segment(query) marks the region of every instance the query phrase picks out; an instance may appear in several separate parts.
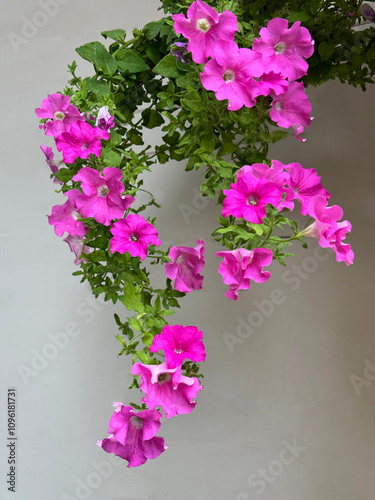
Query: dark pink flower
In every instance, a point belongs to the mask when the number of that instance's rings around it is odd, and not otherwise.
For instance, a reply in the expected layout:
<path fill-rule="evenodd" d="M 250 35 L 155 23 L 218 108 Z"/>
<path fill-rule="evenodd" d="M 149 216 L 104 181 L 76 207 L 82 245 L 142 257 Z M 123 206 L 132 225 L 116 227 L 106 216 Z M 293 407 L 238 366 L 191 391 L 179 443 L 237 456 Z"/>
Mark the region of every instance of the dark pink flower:
<path fill-rule="evenodd" d="M 191 4 L 187 12 L 187 18 L 182 14 L 176 14 L 172 16 L 174 22 L 174 29 L 177 34 L 181 34 L 189 40 L 188 49 L 192 54 L 193 61 L 199 64 L 206 62 L 208 57 L 212 56 L 215 44 L 221 40 L 234 41 L 235 31 L 238 31 L 238 25 L 236 16 L 231 12 L 227 10 L 219 14 L 218 12 L 201 0 L 197 0 Z"/>
<path fill-rule="evenodd" d="M 85 258 L 81 256 L 84 251 L 87 255 L 91 251 L 90 247 L 86 246 L 84 246 L 84 238 L 83 238 L 79 236 L 74 236 L 70 235 L 63 239 L 63 241 L 64 241 L 68 244 L 71 251 L 75 254 L 76 258 L 74 262 L 77 266 L 80 265 L 81 262 L 85 262 Z"/>
<path fill-rule="evenodd" d="M 188 326 L 176 325 L 174 326 L 166 325 L 160 334 L 155 336 L 150 351 L 155 353 L 160 350 L 164 350 L 164 354 L 168 368 L 171 369 L 175 368 L 181 365 L 186 358 L 194 362 L 200 362 L 205 360 L 206 354 L 204 345 L 202 341 L 203 333 L 194 326 Z"/>
<path fill-rule="evenodd" d="M 263 272 L 263 267 L 271 264 L 273 258 L 273 254 L 272 250 L 265 248 L 257 248 L 250 250 L 241 248 L 230 251 L 221 251 L 216 253 L 216 257 L 223 257 L 223 261 L 219 267 L 219 273 L 222 274 L 224 283 L 229 285 L 229 290 L 224 294 L 230 299 L 238 301 L 238 290 L 250 289 L 250 280 L 260 283 L 267 281 L 271 277 L 271 272 Z"/>
<path fill-rule="evenodd" d="M 51 94 L 41 102 L 41 108 L 37 108 L 35 111 L 39 118 L 52 118 L 53 120 L 45 123 L 45 132 L 47 136 L 52 136 L 56 137 L 64 132 L 68 132 L 73 124 L 78 121 L 84 120 L 84 118 L 76 107 L 70 104 L 70 98 L 71 97 L 56 93 L 55 94 Z"/>
<path fill-rule="evenodd" d="M 83 216 L 78 212 L 77 203 L 77 199 L 81 194 L 79 190 L 74 189 L 64 193 L 69 199 L 62 205 L 53 206 L 51 215 L 47 216 L 50 225 L 54 225 L 55 232 L 58 236 L 62 236 L 65 230 L 69 235 L 82 237 L 87 233 L 88 229 L 84 224 L 84 223 L 77 220 L 79 218 Z"/>
<path fill-rule="evenodd" d="M 222 190 L 226 197 L 224 197 L 222 215 L 225 217 L 232 215 L 238 218 L 244 217 L 247 221 L 261 225 L 263 219 L 266 215 L 266 205 L 270 204 L 276 207 L 282 199 L 282 191 L 278 188 L 274 182 L 270 182 L 264 177 L 257 180 L 249 171 L 238 178 L 237 183 L 231 184 L 231 190 Z"/>
<path fill-rule="evenodd" d="M 327 207 L 328 201 L 327 197 L 322 195 L 312 196 L 311 198 L 306 211 L 308 215 L 309 215 L 315 219 L 312 230 L 316 231 L 320 231 L 320 234 L 327 229 L 332 228 L 336 229 L 336 224 L 343 216 L 343 212 L 342 208 L 337 205 L 334 205 L 330 207 Z"/>
<path fill-rule="evenodd" d="M 319 241 L 319 245 L 324 248 L 331 248 L 335 251 L 336 255 L 336 260 L 339 262 L 345 262 L 347 266 L 353 264 L 354 258 L 354 254 L 352 250 L 350 244 L 345 244 L 341 241 L 345 238 L 347 233 L 351 231 L 351 225 L 349 221 L 345 220 L 337 223 L 337 228 L 332 227 L 327 229 L 322 233 Z"/>
<path fill-rule="evenodd" d="M 142 379 L 140 389 L 147 395 L 142 399 L 152 411 L 159 406 L 163 408 L 166 418 L 170 418 L 179 414 L 187 414 L 193 411 L 196 405 L 196 401 L 192 402 L 196 397 L 199 391 L 203 388 L 196 377 L 191 378 L 181 375 L 181 367 L 171 369 L 167 367 L 167 363 L 156 365 L 144 365 L 138 362 L 133 365 L 132 370 L 133 375 L 140 375 Z"/>
<path fill-rule="evenodd" d="M 97 127 L 95 129 L 89 124 L 83 121 L 78 121 L 72 124 L 68 132 L 64 132 L 56 137 L 56 146 L 58 151 L 62 151 L 64 163 L 73 163 L 77 157 L 87 159 L 90 154 L 100 157 L 102 147 L 101 140 L 109 140 L 109 133 Z"/>
<path fill-rule="evenodd" d="M 134 258 L 138 256 L 143 260 L 146 258 L 149 244 L 159 246 L 162 242 L 159 240 L 157 232 L 153 225 L 137 214 L 129 214 L 126 218 L 114 223 L 110 231 L 114 237 L 110 241 L 110 248 L 112 253 L 117 252 L 123 254 L 128 251 Z"/>
<path fill-rule="evenodd" d="M 269 21 L 266 27 L 260 29 L 260 38 L 255 38 L 253 45 L 253 51 L 262 55 L 262 60 L 267 72 L 271 72 L 278 73 L 282 76 L 292 81 L 302 77 L 307 73 L 308 65 L 305 59 L 310 57 L 314 51 L 314 43 L 309 32 L 306 28 L 302 27 L 299 21 L 295 22 L 289 30 L 287 19 L 275 18 Z"/>
<path fill-rule="evenodd" d="M 176 246 L 171 247 L 168 257 L 174 261 L 166 263 L 165 270 L 167 277 L 172 280 L 175 279 L 174 288 L 179 291 L 184 292 L 189 292 L 203 288 L 203 281 L 204 277 L 199 274 L 203 269 L 205 264 L 204 253 L 205 255 L 205 241 L 197 240 L 198 245 L 195 248 L 191 247 Z"/>
<path fill-rule="evenodd" d="M 99 109 L 98 114 L 96 121 L 95 126 L 100 128 L 103 130 L 107 131 L 115 125 L 114 121 L 114 117 L 109 113 L 108 108 L 107 106 L 104 106 Z"/>
<path fill-rule="evenodd" d="M 167 449 L 163 438 L 156 436 L 160 426 L 161 413 L 154 410 L 144 410 L 136 413 L 133 407 L 124 405 L 121 403 L 114 403 L 116 410 L 112 416 L 109 423 L 109 429 L 110 437 L 97 442 L 97 445 L 101 447 L 108 453 L 113 453 L 117 456 L 128 461 L 128 467 L 136 467 L 144 464 L 147 460 L 156 458 Z"/>
<path fill-rule="evenodd" d="M 363 17 L 372 22 L 375 23 L 375 12 L 373 8 L 367 3 L 362 3 L 362 5 L 360 7 L 361 12 L 363 16 Z"/>
<path fill-rule="evenodd" d="M 49 166 L 53 174 L 57 173 L 62 162 L 62 160 L 58 161 L 54 159 L 54 154 L 51 147 L 46 147 L 48 146 L 41 145 L 42 152 L 44 153 L 46 160 L 47 165 Z M 53 181 L 55 183 L 61 185 L 64 183 L 60 181 L 54 176 Z"/>
<path fill-rule="evenodd" d="M 316 170 L 312 168 L 306 170 L 300 163 L 293 163 L 285 165 L 285 169 L 289 174 L 288 184 L 293 191 L 295 199 L 298 199 L 301 203 L 301 213 L 306 216 L 308 212 L 308 207 L 312 197 L 315 196 L 320 195 L 324 197 L 328 200 L 330 197 L 330 193 L 326 190 L 325 190 L 320 182 L 320 176 L 318 176 Z"/>
<path fill-rule="evenodd" d="M 272 108 L 270 112 L 271 119 L 277 123 L 281 127 L 288 128 L 293 127 L 295 131 L 295 137 L 302 142 L 306 140 L 299 137 L 305 127 L 309 127 L 312 120 L 310 114 L 312 107 L 307 95 L 304 90 L 304 86 L 302 82 L 292 82 L 285 93 L 278 96 L 271 92 L 271 96 L 273 97 Z"/>
<path fill-rule="evenodd" d="M 268 96 L 271 92 L 276 96 L 284 93 L 288 90 L 289 83 L 286 79 L 279 74 L 268 72 L 270 73 L 265 73 L 259 78 L 255 78 L 257 84 L 257 88 L 254 92 L 254 95 L 258 96 L 259 95 Z"/>
<path fill-rule="evenodd" d="M 124 213 L 135 199 L 127 194 L 124 198 L 121 195 L 125 188 L 121 181 L 122 177 L 122 173 L 120 169 L 113 167 L 107 167 L 103 169 L 103 176 L 95 169 L 88 167 L 82 167 L 72 180 L 76 182 L 81 182 L 81 187 L 84 193 L 77 198 L 77 204 L 79 212 L 85 217 L 94 217 L 96 221 L 107 226 L 110 225 L 111 221 L 123 217 Z"/>
<path fill-rule="evenodd" d="M 261 76 L 263 72 L 263 68 L 256 55 L 250 49 L 244 48 L 239 48 L 235 42 L 229 41 L 220 41 L 214 46 L 213 58 L 205 65 L 204 72 L 200 74 L 201 80 L 205 89 L 214 91 L 217 100 L 229 100 L 228 110 L 235 111 L 245 106 L 249 108 L 255 106 L 255 97 L 257 94 L 258 83 L 254 80 L 254 76 Z"/>

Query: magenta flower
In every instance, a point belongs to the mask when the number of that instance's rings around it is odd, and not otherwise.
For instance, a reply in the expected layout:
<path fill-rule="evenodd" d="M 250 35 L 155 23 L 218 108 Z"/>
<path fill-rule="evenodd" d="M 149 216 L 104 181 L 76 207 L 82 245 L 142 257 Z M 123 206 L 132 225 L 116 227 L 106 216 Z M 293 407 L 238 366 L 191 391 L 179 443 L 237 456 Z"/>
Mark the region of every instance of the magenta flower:
<path fill-rule="evenodd" d="M 200 74 L 202 84 L 205 89 L 214 91 L 217 100 L 229 100 L 228 110 L 235 111 L 245 106 L 249 108 L 255 106 L 255 101 L 254 97 L 257 95 L 258 83 L 252 78 L 261 76 L 263 72 L 263 68 L 256 55 L 250 49 L 244 48 L 239 48 L 235 42 L 231 41 L 220 41 L 214 46 L 213 57 L 205 66 L 204 72 Z"/>
<path fill-rule="evenodd" d="M 288 185 L 293 189 L 295 199 L 298 199 L 301 203 L 301 213 L 306 216 L 308 212 L 308 207 L 312 197 L 319 195 L 323 196 L 328 200 L 330 197 L 330 193 L 326 190 L 325 190 L 320 182 L 320 176 L 318 176 L 316 170 L 312 168 L 310 169 L 305 169 L 300 163 L 292 163 L 284 166 L 289 175 Z"/>
<path fill-rule="evenodd" d="M 266 215 L 266 205 L 270 204 L 276 207 L 280 202 L 282 198 L 282 191 L 272 182 L 270 182 L 264 177 L 257 179 L 249 172 L 238 178 L 237 183 L 231 184 L 231 190 L 222 190 L 226 196 L 223 202 L 222 216 L 226 217 L 232 215 L 238 218 L 244 217 L 247 221 L 261 225 L 263 219 Z"/>
<path fill-rule="evenodd" d="M 124 213 L 135 199 L 127 194 L 124 198 L 121 195 L 125 188 L 121 181 L 122 177 L 122 173 L 120 169 L 113 167 L 105 167 L 103 170 L 103 176 L 95 169 L 88 167 L 82 167 L 77 174 L 73 177 L 73 181 L 77 182 L 81 181 L 81 187 L 84 193 L 78 197 L 77 202 L 78 209 L 83 217 L 94 217 L 96 221 L 107 226 L 110 224 L 113 219 L 118 219 L 123 217 Z"/>
<path fill-rule="evenodd" d="M 282 76 L 292 81 L 300 78 L 307 73 L 308 65 L 305 59 L 310 57 L 314 51 L 314 43 L 309 32 L 306 28 L 302 27 L 299 21 L 295 22 L 289 30 L 287 19 L 275 18 L 269 21 L 266 27 L 260 29 L 260 38 L 255 38 L 253 44 L 253 51 L 262 55 L 262 60 L 267 72 L 271 72 L 278 73 Z"/>
<path fill-rule="evenodd" d="M 129 214 L 126 218 L 115 222 L 110 230 L 113 236 L 113 237 L 110 241 L 110 248 L 112 253 L 117 251 L 122 254 L 128 251 L 133 257 L 139 256 L 142 261 L 146 258 L 149 244 L 159 246 L 162 242 L 159 240 L 157 231 L 152 224 L 147 221 L 141 216 L 137 214 Z"/>
<path fill-rule="evenodd" d="M 335 251 L 336 255 L 336 260 L 339 262 L 345 262 L 347 266 L 353 264 L 354 258 L 354 254 L 352 250 L 350 244 L 345 244 L 341 241 L 345 238 L 347 233 L 351 231 L 351 225 L 349 221 L 346 220 L 338 223 L 336 228 L 332 227 L 327 229 L 322 233 L 319 241 L 319 245 L 324 248 L 331 248 Z"/>
<path fill-rule="evenodd" d="M 102 146 L 100 139 L 109 140 L 109 133 L 99 128 L 94 128 L 89 124 L 83 121 L 79 121 L 74 123 L 73 123 L 69 131 L 63 133 L 56 137 L 56 146 L 58 151 L 62 151 L 64 163 L 73 163 L 77 157 L 87 159 L 90 154 L 100 157 Z"/>
<path fill-rule="evenodd" d="M 85 262 L 85 258 L 81 256 L 84 251 L 87 255 L 91 251 L 90 247 L 84 245 L 84 238 L 77 236 L 68 235 L 67 237 L 63 239 L 69 246 L 70 250 L 75 254 L 76 258 L 74 262 L 77 266 L 80 265 L 81 262 Z"/>
<path fill-rule="evenodd" d="M 48 215 L 48 221 L 50 225 L 54 225 L 54 229 L 57 236 L 62 236 L 65 231 L 70 235 L 82 237 L 87 233 L 88 229 L 84 224 L 84 223 L 77 220 L 77 219 L 83 216 L 78 212 L 77 203 L 77 199 L 81 194 L 79 190 L 73 189 L 64 194 L 69 198 L 64 205 L 57 205 L 53 207 L 51 215 Z"/>
<path fill-rule="evenodd" d="M 265 73 L 259 78 L 254 78 L 257 82 L 257 88 L 253 94 L 257 96 L 259 95 L 268 96 L 272 92 L 275 96 L 283 94 L 288 90 L 289 82 L 279 74 L 268 72 L 270 73 Z"/>
<path fill-rule="evenodd" d="M 234 41 L 235 33 L 238 29 L 237 18 L 233 13 L 227 10 L 219 14 L 218 12 L 201 0 L 197 0 L 191 4 L 187 12 L 187 18 L 182 14 L 176 14 L 172 16 L 174 22 L 174 29 L 177 34 L 181 34 L 189 40 L 187 49 L 192 53 L 193 61 L 199 64 L 206 62 L 208 57 L 212 56 L 215 44 L 221 40 L 230 41 Z"/>
<path fill-rule="evenodd" d="M 114 121 L 114 117 L 109 113 L 108 108 L 107 106 L 104 106 L 99 109 L 96 121 L 95 126 L 100 128 L 103 130 L 107 131 L 115 125 Z"/>
<path fill-rule="evenodd" d="M 165 270 L 167 277 L 172 280 L 175 279 L 174 288 L 179 291 L 189 293 L 193 290 L 203 289 L 203 281 L 204 277 L 199 274 L 203 269 L 205 264 L 205 247 L 204 249 L 205 241 L 197 240 L 198 245 L 195 248 L 191 247 L 176 246 L 171 247 L 168 257 L 174 261 L 166 263 Z"/>
<path fill-rule="evenodd" d="M 181 367 L 171 369 L 167 367 L 167 363 L 156 365 L 144 365 L 138 362 L 133 365 L 132 370 L 133 375 L 140 375 L 142 379 L 140 389 L 147 395 L 142 399 L 152 411 L 159 406 L 163 408 L 166 418 L 170 418 L 179 414 L 187 414 L 193 411 L 196 405 L 196 401 L 192 402 L 203 387 L 200 386 L 199 381 L 196 377 L 191 378 L 181 375 Z"/>
<path fill-rule="evenodd" d="M 277 96 L 272 93 L 270 94 L 273 98 L 272 107 L 270 114 L 271 119 L 277 123 L 281 127 L 290 128 L 288 127 L 293 127 L 295 131 L 295 137 L 302 142 L 306 140 L 298 136 L 303 132 L 304 127 L 309 127 L 312 120 L 310 114 L 312 107 L 307 95 L 304 90 L 304 86 L 302 82 L 294 82 L 289 85 L 288 90 L 283 94 Z"/>
<path fill-rule="evenodd" d="M 360 5 L 360 10 L 364 18 L 372 22 L 373 23 L 375 23 L 375 12 L 373 8 L 367 3 L 362 3 L 361 7 Z"/>
<path fill-rule="evenodd" d="M 170 370 L 181 365 L 186 358 L 194 362 L 198 362 L 205 361 L 206 354 L 204 345 L 202 341 L 203 333 L 194 326 L 188 326 L 176 325 L 174 326 L 166 325 L 161 332 L 161 334 L 155 336 L 152 344 L 150 348 L 150 351 L 155 353 L 160 350 L 164 350 L 164 354 L 167 366 Z"/>
<path fill-rule="evenodd" d="M 216 253 L 217 257 L 225 258 L 219 267 L 219 273 L 222 274 L 224 283 L 229 285 L 229 289 L 224 295 L 230 299 L 238 301 L 238 290 L 250 289 L 250 279 L 260 284 L 266 281 L 272 276 L 270 272 L 263 271 L 263 267 L 271 264 L 273 258 L 273 254 L 272 250 L 265 248 L 257 248 L 250 250 L 241 248 L 230 251 L 221 251 Z"/>
<path fill-rule="evenodd" d="M 124 405 L 121 403 L 114 403 L 116 410 L 112 416 L 109 423 L 109 429 L 110 437 L 97 442 L 97 445 L 101 447 L 108 453 L 113 453 L 117 456 L 128 461 L 128 467 L 136 467 L 144 464 L 147 460 L 156 458 L 167 449 L 163 438 L 156 436 L 160 426 L 161 413 L 153 410 L 144 410 L 136 413 L 133 407 Z"/>
<path fill-rule="evenodd" d="M 314 218 L 315 222 L 310 226 L 315 233 L 319 230 L 320 234 L 327 229 L 332 228 L 336 229 L 336 222 L 340 220 L 343 216 L 343 212 L 342 208 L 337 205 L 327 207 L 328 201 L 327 197 L 322 195 L 318 195 L 311 198 L 307 208 L 307 214 Z M 306 236 L 310 236 L 307 233 Z"/>
<path fill-rule="evenodd" d="M 71 97 L 56 93 L 55 94 L 51 94 L 41 102 L 41 108 L 35 109 L 35 112 L 39 118 L 52 118 L 53 120 L 45 123 L 45 132 L 47 136 L 53 136 L 55 137 L 70 130 L 72 124 L 78 121 L 84 120 L 84 118 L 76 107 L 70 104 L 70 98 Z"/>
<path fill-rule="evenodd" d="M 42 152 L 44 153 L 47 165 L 49 166 L 53 174 L 57 173 L 62 162 L 62 160 L 58 161 L 54 159 L 54 154 L 51 147 L 46 147 L 48 146 L 41 145 Z M 53 182 L 57 184 L 62 185 L 63 183 L 64 182 L 60 181 L 54 175 Z"/>

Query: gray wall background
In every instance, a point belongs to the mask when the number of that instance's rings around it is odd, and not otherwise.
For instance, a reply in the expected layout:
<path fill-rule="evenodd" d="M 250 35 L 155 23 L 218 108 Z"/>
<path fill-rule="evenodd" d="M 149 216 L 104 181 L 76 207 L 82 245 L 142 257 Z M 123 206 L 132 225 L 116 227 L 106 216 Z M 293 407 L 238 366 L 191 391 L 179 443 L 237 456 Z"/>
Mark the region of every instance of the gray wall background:
<path fill-rule="evenodd" d="M 76 58 L 75 47 L 100 38 L 100 31 L 122 27 L 129 30 L 161 17 L 158 0 L 79 0 L 4 0 L 0 2 L 1 71 L 0 172 L 2 216 L 0 226 L 2 357 L 1 361 L 0 450 L 0 497 L 24 500 L 120 499 L 137 500 L 250 500 L 367 500 L 375 495 L 374 471 L 375 461 L 374 423 L 375 401 L 374 282 L 373 258 L 374 226 L 374 87 L 365 92 L 334 82 L 308 90 L 315 118 L 303 145 L 291 137 L 274 147 L 271 156 L 285 162 L 298 162 L 317 169 L 326 188 L 332 193 L 331 203 L 341 205 L 354 227 L 350 237 L 356 256 L 354 265 L 348 268 L 311 241 L 309 251 L 297 248 L 286 269 L 273 262 L 271 280 L 241 293 L 239 303 L 227 300 L 214 253 L 220 248 L 211 237 L 219 207 L 194 198 L 200 183 L 200 172 L 184 173 L 184 166 L 176 163 L 155 167 L 145 182 L 163 205 L 157 216 L 161 239 L 179 245 L 194 245 L 196 237 L 207 240 L 204 291 L 192 293 L 182 301 L 182 310 L 171 319 L 176 324 L 195 324 L 204 332 L 208 354 L 204 369 L 204 388 L 193 413 L 164 421 L 160 432 L 170 449 L 141 468 L 127 469 L 124 462 L 114 465 L 95 442 L 106 436 L 113 401 L 140 401 L 135 391 L 128 394 L 130 359 L 120 358 L 113 313 L 121 307 L 91 302 L 89 289 L 70 274 L 76 269 L 67 246 L 55 235 L 46 218 L 53 205 L 63 203 L 62 195 L 55 194 L 39 144 L 52 145 L 39 129 L 34 110 L 48 93 L 63 89 L 68 77 L 65 66 Z M 17 390 L 17 493 L 7 493 L 6 390 L 15 386 Z M 278 292 L 284 302 L 261 316 L 259 327 L 248 326 L 249 315 Z M 242 340 L 230 350 L 223 339 L 226 332 Z M 181 203 L 196 211 L 186 222 L 181 212 Z M 88 74 L 91 66 L 79 61 L 79 73 Z M 64 347 L 52 349 L 52 337 L 59 337 Z M 53 10 L 41 15 L 43 3 Z M 162 280 L 163 272 L 155 271 L 155 280 Z M 149 141 L 158 140 L 156 131 Z"/>

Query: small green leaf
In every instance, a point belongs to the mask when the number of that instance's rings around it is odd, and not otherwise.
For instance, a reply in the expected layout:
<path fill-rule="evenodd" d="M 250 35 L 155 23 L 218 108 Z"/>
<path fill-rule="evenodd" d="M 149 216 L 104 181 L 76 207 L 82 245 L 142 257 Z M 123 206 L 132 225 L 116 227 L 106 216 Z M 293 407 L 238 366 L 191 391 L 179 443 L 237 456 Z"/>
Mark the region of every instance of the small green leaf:
<path fill-rule="evenodd" d="M 180 77 L 182 73 L 178 70 L 177 65 L 177 61 L 176 57 L 171 54 L 166 55 L 153 69 L 154 73 L 158 74 L 164 77 L 171 78 L 175 78 Z"/>
<path fill-rule="evenodd" d="M 322 61 L 325 61 L 329 59 L 333 53 L 335 49 L 335 45 L 332 43 L 328 43 L 324 41 L 319 44 L 318 50 L 319 54 L 321 57 Z"/>
<path fill-rule="evenodd" d="M 143 335 L 142 340 L 144 344 L 148 347 L 150 347 L 152 345 L 154 338 L 152 334 L 148 333 L 147 333 Z"/>
<path fill-rule="evenodd" d="M 150 129 L 161 126 L 164 122 L 165 123 L 164 119 L 160 113 L 153 109 L 147 108 L 142 113 L 143 120 L 143 124 L 145 127 Z"/>
<path fill-rule="evenodd" d="M 132 73 L 136 73 L 146 71 L 150 68 L 149 67 L 139 54 L 135 50 L 131 49 L 124 49 L 119 52 L 116 57 L 118 67 L 120 71 Z"/>
<path fill-rule="evenodd" d="M 84 59 L 95 64 L 105 74 L 111 76 L 116 72 L 117 68 L 117 64 L 115 60 L 112 56 L 107 50 L 104 45 L 99 42 L 91 42 L 77 48 L 76 52 Z"/>
<path fill-rule="evenodd" d="M 126 31 L 122 29 L 117 29 L 113 30 L 105 31 L 101 32 L 101 34 L 105 39 L 110 38 L 116 41 L 124 41 L 126 37 Z"/>
<path fill-rule="evenodd" d="M 143 325 L 141 321 L 135 318 L 129 318 L 128 321 L 129 324 L 132 329 L 138 331 L 142 331 L 143 329 Z"/>

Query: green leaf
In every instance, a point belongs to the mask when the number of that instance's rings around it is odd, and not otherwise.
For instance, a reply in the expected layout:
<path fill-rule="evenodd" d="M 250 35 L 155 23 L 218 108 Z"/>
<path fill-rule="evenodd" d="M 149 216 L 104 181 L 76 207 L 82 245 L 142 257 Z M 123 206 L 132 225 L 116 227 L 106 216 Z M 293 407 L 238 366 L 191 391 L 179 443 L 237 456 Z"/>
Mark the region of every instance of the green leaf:
<path fill-rule="evenodd" d="M 141 363 L 145 364 L 149 364 L 151 360 L 150 361 L 150 356 L 142 351 L 137 351 L 134 353 L 134 357 L 138 358 L 141 362 Z"/>
<path fill-rule="evenodd" d="M 119 334 L 116 337 L 116 338 L 121 345 L 126 348 L 127 346 L 127 345 L 123 337 Z"/>
<path fill-rule="evenodd" d="M 148 65 L 136 51 L 132 49 L 124 49 L 119 52 L 116 57 L 118 67 L 120 71 L 132 73 L 136 73 L 146 71 L 150 68 Z"/>
<path fill-rule="evenodd" d="M 158 314 L 162 316 L 167 316 L 175 314 L 175 311 L 167 310 L 162 310 L 164 311 L 160 311 Z"/>
<path fill-rule="evenodd" d="M 96 94 L 99 98 L 101 98 L 105 96 L 109 93 L 109 90 L 107 82 L 103 80 L 98 80 L 95 78 L 87 78 L 86 80 L 87 90 L 92 92 Z"/>
<path fill-rule="evenodd" d="M 154 336 L 152 334 L 148 333 L 146 333 L 142 338 L 143 343 L 148 347 L 150 347 L 152 345 L 154 338 Z"/>
<path fill-rule="evenodd" d="M 165 123 L 164 119 L 160 113 L 153 109 L 148 108 L 142 112 L 143 121 L 143 125 L 147 128 L 151 129 L 157 127 L 161 126 L 164 122 Z"/>
<path fill-rule="evenodd" d="M 177 61 L 176 57 L 171 54 L 166 55 L 153 69 L 154 73 L 158 74 L 164 77 L 171 78 L 177 78 L 183 74 L 178 70 L 177 65 Z"/>
<path fill-rule="evenodd" d="M 160 20 L 155 22 L 151 22 L 147 24 L 144 26 L 143 30 L 149 40 L 152 40 L 157 37 L 157 36 L 160 32 L 161 28 L 162 28 L 164 23 L 164 18 Z"/>
<path fill-rule="evenodd" d="M 101 32 L 101 34 L 105 39 L 110 38 L 116 41 L 124 41 L 126 37 L 126 31 L 122 29 L 117 29 L 113 30 L 105 31 Z"/>
<path fill-rule="evenodd" d="M 74 171 L 71 170 L 67 168 L 60 168 L 59 170 L 55 175 L 58 180 L 65 183 L 71 180 L 74 175 Z"/>
<path fill-rule="evenodd" d="M 319 54 L 321 57 L 322 61 L 325 61 L 329 59 L 333 53 L 335 49 L 335 45 L 332 43 L 328 43 L 324 41 L 319 44 L 318 50 Z"/>
<path fill-rule="evenodd" d="M 104 45 L 99 42 L 91 42 L 76 48 L 76 52 L 84 59 L 95 64 L 105 74 L 111 76 L 116 72 L 117 68 L 117 64 L 115 60 L 112 56 L 107 50 Z"/>
<path fill-rule="evenodd" d="M 138 331 L 142 331 L 143 329 L 143 325 L 141 321 L 136 318 L 129 318 L 128 321 L 129 324 L 132 329 Z"/>

